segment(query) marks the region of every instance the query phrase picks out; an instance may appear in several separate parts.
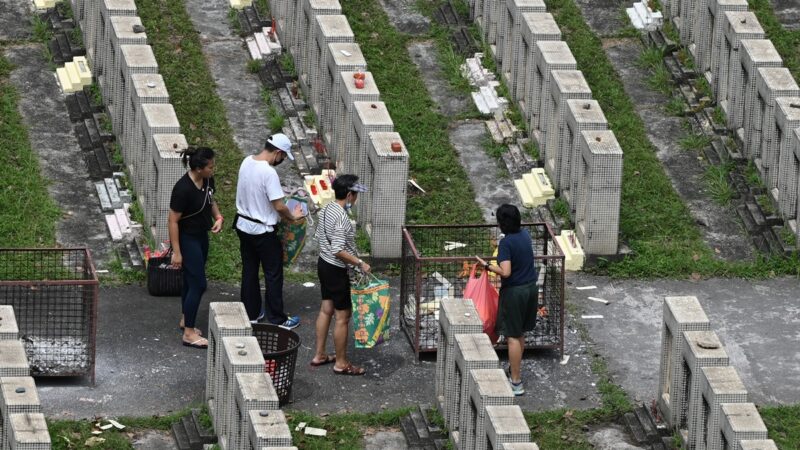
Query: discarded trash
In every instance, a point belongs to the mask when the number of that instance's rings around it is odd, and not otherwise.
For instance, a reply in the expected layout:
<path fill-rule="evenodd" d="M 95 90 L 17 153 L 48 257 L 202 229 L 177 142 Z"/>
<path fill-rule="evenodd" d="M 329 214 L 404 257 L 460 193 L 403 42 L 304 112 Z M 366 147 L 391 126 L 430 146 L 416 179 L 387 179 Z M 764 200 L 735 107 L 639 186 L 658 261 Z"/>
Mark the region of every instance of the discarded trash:
<path fill-rule="evenodd" d="M 581 286 L 575 288 L 578 290 L 587 290 L 596 289 L 596 286 L 594 285 L 591 285 L 587 286 Z"/>
<path fill-rule="evenodd" d="M 316 285 L 312 282 L 307 282 L 303 283 L 303 285 L 304 287 L 309 288 L 313 287 Z"/>
<path fill-rule="evenodd" d="M 120 430 L 127 428 L 125 427 L 127 426 L 123 425 L 116 421 L 111 419 L 109 419 L 110 424 L 111 424 L 116 428 Z"/>
<path fill-rule="evenodd" d="M 107 430 L 113 427 L 113 425 L 109 423 L 110 424 L 106 424 L 99 427 L 102 430 Z"/>
<path fill-rule="evenodd" d="M 605 304 L 606 304 L 610 303 L 606 300 L 599 298 L 590 296 L 588 299 L 593 301 L 598 302 Z"/>
<path fill-rule="evenodd" d="M 343 49 L 339 51 L 345 56 L 348 57 L 352 56 L 352 53 L 346 50 L 343 50 Z"/>
<path fill-rule="evenodd" d="M 570 358 L 570 355 L 563 355 L 563 356 L 560 362 L 560 365 L 566 365 L 568 362 Z"/>
<path fill-rule="evenodd" d="M 84 446 L 87 447 L 91 448 L 99 445 L 104 443 L 106 441 L 105 438 L 97 437 L 91 437 L 84 442 Z"/>
<path fill-rule="evenodd" d="M 109 273 L 109 270 L 105 269 L 100 269 L 96 270 L 96 273 Z"/>
<path fill-rule="evenodd" d="M 305 422 L 301 422 L 296 426 L 295 431 L 300 431 L 304 429 L 306 427 L 307 423 Z"/>
<path fill-rule="evenodd" d="M 602 319 L 605 317 L 602 315 L 581 315 L 582 319 Z"/>
<path fill-rule="evenodd" d="M 306 427 L 304 433 L 307 435 L 317 436 L 324 437 L 327 435 L 327 430 L 318 428 L 310 427 Z"/>
<path fill-rule="evenodd" d="M 454 250 L 454 249 L 466 247 L 467 245 L 463 243 L 451 241 L 445 241 L 445 243 L 444 250 L 447 251 Z"/>
<path fill-rule="evenodd" d="M 414 186 L 417 189 L 423 193 L 427 193 L 426 192 L 415 180 L 411 179 L 409 179 L 408 182 Z"/>

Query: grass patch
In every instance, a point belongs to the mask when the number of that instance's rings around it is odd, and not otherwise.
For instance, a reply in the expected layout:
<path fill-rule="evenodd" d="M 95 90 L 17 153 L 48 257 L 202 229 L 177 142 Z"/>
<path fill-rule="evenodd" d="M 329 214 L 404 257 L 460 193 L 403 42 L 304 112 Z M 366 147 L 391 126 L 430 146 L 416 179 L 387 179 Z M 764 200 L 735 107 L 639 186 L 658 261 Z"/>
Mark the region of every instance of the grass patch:
<path fill-rule="evenodd" d="M 471 185 L 451 143 L 447 131 L 448 119 L 436 111 L 434 103 L 427 92 L 418 68 L 411 60 L 407 50 L 410 38 L 394 29 L 378 0 L 352 2 L 342 2 L 343 13 L 348 19 L 381 92 L 381 98 L 386 104 L 393 120 L 395 130 L 401 134 L 410 154 L 410 174 L 428 194 L 411 195 L 408 199 L 406 223 L 482 223 L 483 219 L 474 197 Z"/>
<path fill-rule="evenodd" d="M 46 45 L 47 45 L 53 36 L 53 31 L 50 29 L 49 24 L 38 15 L 34 15 L 31 20 L 33 29 L 32 31 L 34 40 L 38 41 Z"/>
<path fill-rule="evenodd" d="M 247 71 L 252 74 L 257 74 L 261 69 L 263 65 L 263 64 L 261 60 L 248 60 L 247 65 L 246 63 Z"/>
<path fill-rule="evenodd" d="M 13 65 L 0 54 L 0 165 L 9 169 L 0 180 L 0 230 L 4 247 L 46 247 L 55 245 L 55 226 L 60 217 L 60 210 L 50 197 L 47 190 L 48 180 L 42 176 L 38 158 L 31 146 L 28 131 L 18 110 L 19 94 L 9 81 Z"/>
<path fill-rule="evenodd" d="M 673 81 L 670 73 L 664 65 L 660 65 L 651 71 L 650 75 L 646 78 L 647 85 L 652 89 L 666 95 L 671 94 L 672 90 Z"/>
<path fill-rule="evenodd" d="M 139 418 L 124 418 L 115 419 L 126 426 L 125 432 L 119 432 L 112 429 L 104 431 L 99 437 L 105 440 L 94 447 L 86 445 L 87 440 L 95 436 L 91 433 L 95 428 L 95 424 L 100 420 L 47 420 L 48 429 L 51 439 L 53 450 L 78 450 L 90 448 L 115 449 L 133 449 L 129 434 L 142 430 L 167 430 L 184 416 L 188 414 L 190 410 L 186 409 L 167 416 L 158 416 Z"/>
<path fill-rule="evenodd" d="M 732 168 L 732 164 L 727 163 L 725 164 L 708 166 L 704 175 L 704 178 L 708 186 L 709 192 L 714 200 L 719 204 L 725 206 L 729 205 L 735 193 L 728 182 L 728 178 Z"/>
<path fill-rule="evenodd" d="M 775 215 L 775 209 L 768 195 L 756 195 L 755 198 L 756 202 L 759 206 L 764 215 L 767 216 Z"/>
<path fill-rule="evenodd" d="M 285 52 L 287 53 L 282 54 L 279 61 L 281 65 L 282 70 L 292 75 L 292 76 L 296 76 L 296 71 L 294 61 L 292 56 L 289 52 Z"/>
<path fill-rule="evenodd" d="M 759 187 L 763 188 L 764 185 L 760 177 L 760 174 L 754 162 L 750 160 L 747 165 L 745 169 L 745 178 L 749 186 L 755 187 Z"/>
<path fill-rule="evenodd" d="M 693 274 L 704 276 L 739 276 L 747 278 L 774 276 L 780 274 L 800 275 L 800 259 L 759 258 L 754 262 L 731 263 L 719 260 L 703 242 L 688 210 L 673 188 L 660 163 L 655 156 L 656 150 L 647 138 L 646 130 L 630 99 L 625 93 L 623 85 L 602 47 L 600 39 L 586 25 L 574 0 L 546 0 L 547 9 L 554 16 L 584 75 L 593 92 L 593 96 L 600 104 L 625 154 L 620 213 L 620 232 L 634 254 L 614 263 L 606 262 L 597 266 L 593 271 L 618 277 L 638 278 L 667 277 L 687 277 Z"/>
<path fill-rule="evenodd" d="M 641 52 L 637 62 L 637 65 L 642 68 L 647 69 L 652 71 L 659 67 L 663 66 L 663 54 L 660 48 L 654 47 L 646 47 Z"/>
<path fill-rule="evenodd" d="M 800 440 L 800 404 L 796 405 L 782 406 L 763 406 L 759 407 L 760 414 L 768 430 L 768 437 L 774 440 L 779 449 L 798 449 L 797 445 Z"/>
<path fill-rule="evenodd" d="M 457 53 L 450 35 L 450 29 L 440 25 L 434 21 L 432 22 L 430 35 L 435 40 L 437 51 L 437 56 L 443 73 L 454 93 L 462 95 L 469 95 L 473 89 L 469 82 L 463 75 L 461 71 L 461 67 L 465 62 L 465 58 Z"/>
<path fill-rule="evenodd" d="M 239 21 L 239 11 L 234 8 L 230 8 L 227 15 L 229 25 L 236 35 L 241 35 L 242 31 L 241 27 L 241 23 Z"/>
<path fill-rule="evenodd" d="M 712 138 L 703 134 L 688 133 L 684 137 L 680 138 L 678 142 L 680 147 L 684 150 L 688 151 L 695 150 L 700 150 L 706 147 L 711 144 Z"/>
<path fill-rule="evenodd" d="M 275 133 L 280 132 L 282 129 L 285 122 L 285 118 L 281 110 L 273 104 L 270 104 L 267 115 L 268 117 L 268 122 L 270 129 Z"/>
<path fill-rule="evenodd" d="M 666 113 L 672 116 L 681 117 L 685 114 L 685 102 L 682 96 L 678 95 L 675 95 L 665 104 L 664 109 Z"/>
<path fill-rule="evenodd" d="M 185 8 L 185 0 L 174 0 L 166 2 L 158 0 L 137 0 L 137 7 L 159 65 L 159 70 L 170 93 L 171 100 L 188 141 L 192 145 L 207 145 L 216 150 L 216 170 L 217 188 L 216 197 L 224 217 L 234 217 L 236 181 L 239 165 L 243 156 L 233 139 L 222 102 L 216 93 L 216 84 L 211 75 L 202 51 L 199 35 L 194 28 Z M 238 239 L 226 224 L 224 232 L 211 235 L 210 255 L 207 266 L 208 276 L 213 279 L 228 281 L 238 281 L 240 260 Z"/>
<path fill-rule="evenodd" d="M 484 138 L 483 146 L 487 154 L 493 158 L 497 159 L 501 158 L 503 153 L 507 151 L 507 147 L 504 145 L 496 142 L 489 136 Z"/>
<path fill-rule="evenodd" d="M 287 411 L 286 415 L 289 428 L 292 432 L 292 441 L 294 445 L 300 448 L 320 450 L 350 448 L 363 448 L 363 433 L 368 428 L 399 427 L 401 417 L 410 413 L 411 407 L 394 410 L 368 414 L 335 414 L 324 417 L 320 417 L 301 411 Z M 307 426 L 326 429 L 328 434 L 324 438 L 305 435 L 302 431 L 295 431 L 295 427 L 301 422 L 306 422 Z"/>
<path fill-rule="evenodd" d="M 556 217 L 560 218 L 567 224 L 571 224 L 570 215 L 570 208 L 568 202 L 563 198 L 559 197 L 554 200 L 551 210 Z"/>
<path fill-rule="evenodd" d="M 727 123 L 726 116 L 724 112 L 721 107 L 722 106 L 716 106 L 713 111 L 712 115 L 712 119 L 715 123 L 720 125 L 724 125 Z"/>

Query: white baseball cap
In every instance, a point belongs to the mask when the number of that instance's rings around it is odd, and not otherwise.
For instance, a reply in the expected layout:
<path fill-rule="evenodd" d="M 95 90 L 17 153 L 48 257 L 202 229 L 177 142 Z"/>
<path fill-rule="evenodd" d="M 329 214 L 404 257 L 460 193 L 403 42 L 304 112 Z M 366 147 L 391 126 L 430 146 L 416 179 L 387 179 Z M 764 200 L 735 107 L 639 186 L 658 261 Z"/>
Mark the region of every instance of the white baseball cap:
<path fill-rule="evenodd" d="M 290 160 L 295 160 L 291 150 L 292 145 L 290 140 L 284 133 L 278 133 L 271 136 L 266 142 L 268 144 L 272 146 L 285 153 Z"/>

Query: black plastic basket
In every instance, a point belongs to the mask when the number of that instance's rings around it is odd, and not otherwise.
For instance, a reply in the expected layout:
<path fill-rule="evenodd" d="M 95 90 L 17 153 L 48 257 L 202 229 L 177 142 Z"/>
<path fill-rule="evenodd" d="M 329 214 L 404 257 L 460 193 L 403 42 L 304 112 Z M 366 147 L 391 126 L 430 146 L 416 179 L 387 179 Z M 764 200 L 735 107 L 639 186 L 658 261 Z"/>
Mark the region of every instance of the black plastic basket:
<path fill-rule="evenodd" d="M 181 296 L 183 275 L 180 269 L 171 266 L 171 253 L 167 255 L 159 257 L 150 257 L 148 261 L 147 274 L 147 285 L 148 293 L 152 296 Z"/>
<path fill-rule="evenodd" d="M 253 336 L 257 338 L 265 361 L 265 372 L 269 374 L 272 379 L 273 385 L 279 398 L 280 405 L 285 405 L 291 397 L 298 349 L 300 345 L 300 338 L 295 332 L 270 324 L 252 324 Z"/>

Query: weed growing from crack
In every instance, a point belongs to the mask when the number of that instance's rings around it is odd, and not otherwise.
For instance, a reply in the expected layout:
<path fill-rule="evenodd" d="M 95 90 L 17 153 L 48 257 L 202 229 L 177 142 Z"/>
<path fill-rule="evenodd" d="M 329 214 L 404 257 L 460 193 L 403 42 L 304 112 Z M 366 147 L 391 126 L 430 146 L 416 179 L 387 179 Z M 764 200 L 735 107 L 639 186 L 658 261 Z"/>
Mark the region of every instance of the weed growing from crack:
<path fill-rule="evenodd" d="M 671 94 L 672 90 L 673 81 L 670 73 L 664 65 L 660 65 L 651 71 L 651 73 L 646 80 L 649 87 L 654 90 L 666 95 Z"/>
<path fill-rule="evenodd" d="M 241 26 L 239 19 L 239 11 L 231 7 L 228 11 L 227 17 L 228 21 L 230 27 L 236 35 L 241 35 L 242 31 Z"/>
<path fill-rule="evenodd" d="M 664 109 L 666 113 L 672 116 L 680 117 L 685 114 L 685 106 L 686 104 L 682 96 L 678 95 L 674 95 L 665 105 Z"/>
<path fill-rule="evenodd" d="M 643 49 L 638 59 L 637 64 L 639 67 L 653 71 L 659 67 L 663 66 L 663 53 L 660 48 L 648 46 Z"/>
<path fill-rule="evenodd" d="M 678 142 L 681 148 L 688 151 L 693 150 L 701 150 L 711 144 L 712 138 L 702 134 L 698 134 L 690 133 L 681 138 Z"/>
<path fill-rule="evenodd" d="M 716 165 L 712 165 L 707 168 L 704 175 L 705 180 L 712 198 L 719 204 L 725 206 L 729 205 L 734 195 L 734 191 L 731 187 L 728 181 L 729 175 L 733 167 L 731 163 Z"/>
<path fill-rule="evenodd" d="M 285 123 L 285 118 L 281 110 L 273 104 L 270 104 L 268 111 L 268 124 L 270 129 L 273 133 L 277 133 L 281 131 Z"/>
<path fill-rule="evenodd" d="M 252 59 L 247 62 L 247 71 L 252 74 L 256 74 L 260 71 L 263 66 L 263 61 L 259 60 Z"/>

